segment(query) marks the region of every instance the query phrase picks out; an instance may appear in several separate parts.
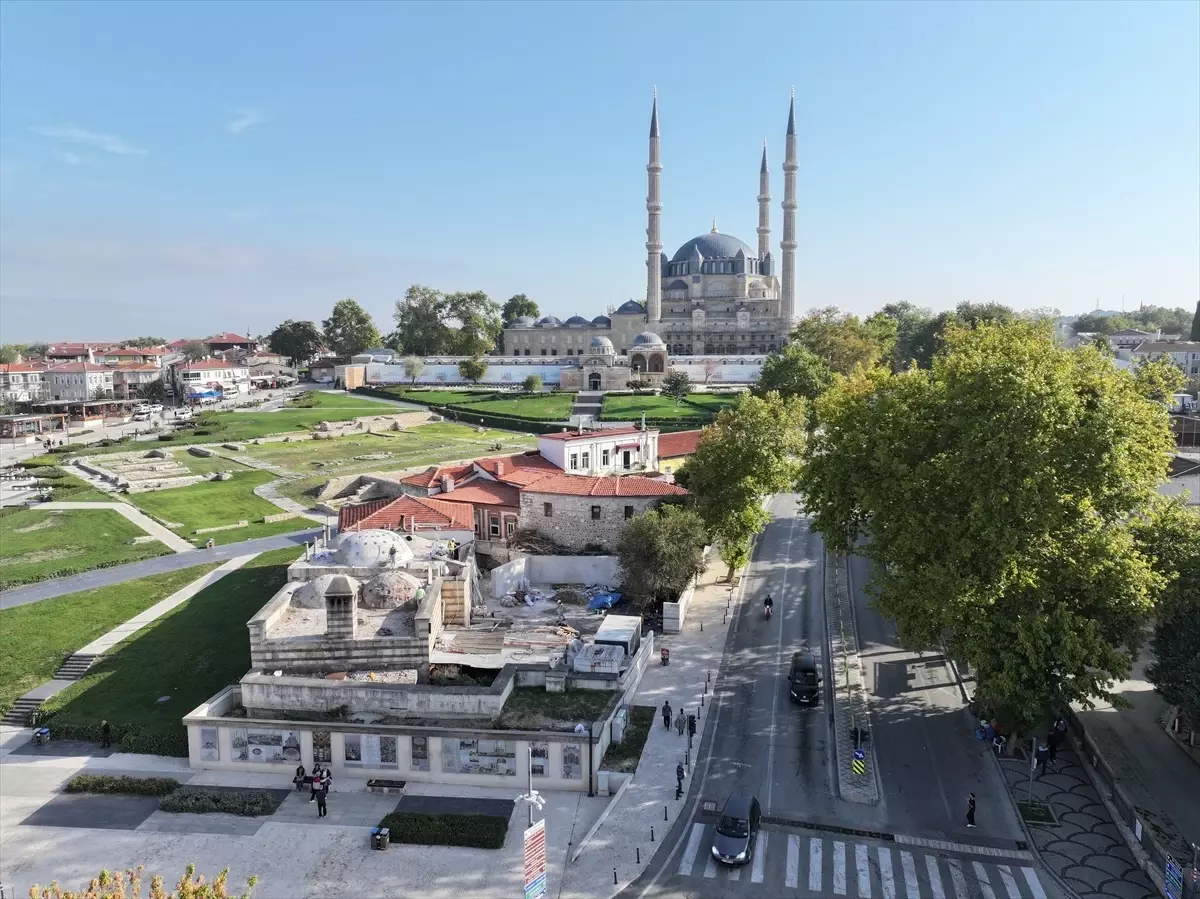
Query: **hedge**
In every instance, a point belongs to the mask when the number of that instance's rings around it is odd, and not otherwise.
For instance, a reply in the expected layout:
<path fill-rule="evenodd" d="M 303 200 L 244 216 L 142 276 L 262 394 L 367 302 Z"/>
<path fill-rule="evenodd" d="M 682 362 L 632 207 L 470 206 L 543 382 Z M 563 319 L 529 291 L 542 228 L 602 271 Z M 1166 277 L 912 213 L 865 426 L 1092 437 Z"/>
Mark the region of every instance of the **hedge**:
<path fill-rule="evenodd" d="M 455 846 L 488 849 L 499 849 L 503 847 L 508 829 L 508 818 L 477 814 L 437 814 L 397 811 L 387 815 L 380 821 L 380 827 L 390 828 L 390 842 L 423 845 Z"/>
<path fill-rule="evenodd" d="M 123 752 L 185 758 L 189 756 L 188 737 L 186 728 L 182 724 L 172 732 L 150 731 L 135 725 L 110 723 L 112 743 L 119 745 Z M 36 718 L 38 724 L 49 727 L 53 738 L 57 740 L 70 740 L 99 743 L 103 740 L 99 722 L 80 723 L 57 720 L 58 713 L 42 714 L 35 712 L 31 718 Z"/>
<path fill-rule="evenodd" d="M 218 789 L 184 786 L 165 796 L 160 801 L 160 809 L 167 812 L 204 814 L 211 813 L 226 813 L 244 816 L 259 816 L 272 814 L 279 806 L 279 801 L 268 791 L 249 789 Z"/>
<path fill-rule="evenodd" d="M 123 776 L 80 774 L 72 778 L 64 788 L 64 792 L 71 793 L 113 794 L 152 796 L 164 796 L 181 787 L 179 782 L 173 778 L 157 777 L 142 778 Z"/>

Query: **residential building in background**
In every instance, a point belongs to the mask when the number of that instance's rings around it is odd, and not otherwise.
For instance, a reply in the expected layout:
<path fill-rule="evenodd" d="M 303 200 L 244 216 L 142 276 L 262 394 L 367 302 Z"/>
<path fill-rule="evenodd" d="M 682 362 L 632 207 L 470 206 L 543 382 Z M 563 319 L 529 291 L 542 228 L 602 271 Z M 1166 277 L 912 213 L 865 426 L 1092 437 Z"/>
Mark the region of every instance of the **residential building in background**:
<path fill-rule="evenodd" d="M 18 362 L 19 363 L 0 364 L 0 400 L 11 403 L 36 401 L 44 398 L 45 384 L 44 374 L 46 366 L 38 363 Z"/>
<path fill-rule="evenodd" d="M 177 363 L 169 367 L 173 391 L 184 398 L 215 394 L 246 393 L 250 391 L 250 375 L 248 367 L 243 364 L 231 363 L 214 359 L 206 359 L 197 361 Z"/>
<path fill-rule="evenodd" d="M 1183 371 L 1184 375 L 1189 379 L 1200 378 L 1200 342 L 1186 341 L 1165 341 L 1159 340 L 1142 342 L 1131 352 L 1132 361 L 1137 362 L 1162 358 L 1168 358 Z"/>
<path fill-rule="evenodd" d="M 164 372 L 159 366 L 151 363 L 130 363 L 113 366 L 114 394 L 117 399 L 135 398 L 139 396 L 143 388 L 162 379 Z"/>
<path fill-rule="evenodd" d="M 224 332 L 207 338 L 203 341 L 210 351 L 216 353 L 231 350 L 241 350 L 252 353 L 257 347 L 257 341 L 250 337 L 241 335 L 231 332 Z"/>
<path fill-rule="evenodd" d="M 45 371 L 46 387 L 43 399 L 62 401 L 86 402 L 105 395 L 112 396 L 114 387 L 114 369 L 91 362 L 72 362 L 50 367 Z"/>

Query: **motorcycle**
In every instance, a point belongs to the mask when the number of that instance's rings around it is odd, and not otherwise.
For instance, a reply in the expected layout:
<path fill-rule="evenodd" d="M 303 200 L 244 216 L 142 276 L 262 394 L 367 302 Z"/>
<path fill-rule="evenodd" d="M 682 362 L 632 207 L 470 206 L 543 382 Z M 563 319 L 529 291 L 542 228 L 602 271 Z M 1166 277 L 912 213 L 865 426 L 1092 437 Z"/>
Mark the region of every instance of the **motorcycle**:
<path fill-rule="evenodd" d="M 773 606 L 768 605 L 764 607 L 765 611 L 764 616 L 767 620 L 771 619 Z"/>

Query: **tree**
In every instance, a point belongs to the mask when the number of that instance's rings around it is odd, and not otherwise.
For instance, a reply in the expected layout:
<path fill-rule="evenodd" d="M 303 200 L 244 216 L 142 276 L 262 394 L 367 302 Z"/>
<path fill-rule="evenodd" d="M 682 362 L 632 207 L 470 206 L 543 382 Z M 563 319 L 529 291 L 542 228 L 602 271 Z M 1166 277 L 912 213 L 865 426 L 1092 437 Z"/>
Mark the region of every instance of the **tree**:
<path fill-rule="evenodd" d="M 1122 328 L 1115 326 L 1114 320 L 1117 316 L 1105 316 L 1093 313 L 1088 313 L 1078 317 L 1071 325 L 1072 330 L 1075 334 L 1088 333 L 1107 335 Z"/>
<path fill-rule="evenodd" d="M 1164 334 L 1182 335 L 1187 333 L 1193 318 L 1192 313 L 1183 307 L 1169 308 L 1150 305 L 1122 315 L 1131 326 L 1150 331 L 1161 329 Z"/>
<path fill-rule="evenodd" d="M 809 443 L 801 483 L 814 525 L 834 550 L 864 552 L 874 562 L 872 589 L 879 612 L 895 620 L 904 646 L 940 648 L 977 669 L 978 697 L 1002 713 L 1011 729 L 1026 729 L 1058 704 L 1112 697 L 1109 686 L 1126 675 L 1161 579 L 1133 539 L 1128 525 L 1155 497 L 1172 443 L 1164 407 L 1146 400 L 1135 379 L 1093 350 L 1072 351 L 1056 346 L 1048 329 L 1026 322 L 950 327 L 930 369 L 900 373 L 860 372 L 838 383 L 816 403 L 821 426 Z"/>
<path fill-rule="evenodd" d="M 113 391 L 101 385 L 95 388 L 92 392 L 91 397 L 92 400 L 98 400 L 113 399 Z"/>
<path fill-rule="evenodd" d="M 1136 368 L 1134 375 L 1139 391 L 1147 398 L 1161 404 L 1169 404 L 1174 394 L 1182 389 L 1185 379 L 1182 370 L 1172 362 L 1170 358 L 1165 356 L 1142 361 Z"/>
<path fill-rule="evenodd" d="M 422 285 L 411 285 L 407 290 L 403 299 L 396 302 L 394 317 L 397 329 L 389 336 L 389 344 L 399 352 L 417 356 L 431 356 L 449 352 L 446 346 L 445 304 L 443 295 L 435 289 Z"/>
<path fill-rule="evenodd" d="M 483 355 L 492 352 L 501 329 L 500 306 L 481 291 L 451 293 L 445 296 L 445 301 L 449 323 L 458 327 L 448 327 L 446 341 L 449 352 L 456 355 L 471 356 Z"/>
<path fill-rule="evenodd" d="M 541 314 L 537 303 L 523 294 L 517 294 L 505 301 L 501 310 L 501 319 L 504 327 L 509 327 L 518 318 L 524 316 L 536 318 Z"/>
<path fill-rule="evenodd" d="M 27 346 L 20 344 L 4 344 L 0 346 L 0 364 L 8 364 L 16 362 L 25 355 L 27 351 Z"/>
<path fill-rule="evenodd" d="M 704 571 L 703 547 L 707 544 L 707 536 L 703 522 L 695 512 L 681 507 L 666 505 L 634 517 L 626 522 L 617 540 L 617 555 L 623 574 L 623 590 L 642 608 L 652 608 L 664 601 L 675 601 L 690 581 Z"/>
<path fill-rule="evenodd" d="M 664 377 L 661 386 L 661 394 L 673 398 L 677 407 L 690 393 L 692 389 L 692 383 L 686 372 L 678 368 L 671 368 Z"/>
<path fill-rule="evenodd" d="M 25 351 L 25 355 L 29 358 L 37 357 L 38 358 L 44 358 L 48 351 L 49 345 L 45 343 L 34 343 L 26 346 Z"/>
<path fill-rule="evenodd" d="M 324 344 L 324 336 L 313 321 L 297 321 L 289 319 L 277 326 L 267 337 L 267 344 L 271 352 L 288 357 L 294 367 L 313 358 Z"/>
<path fill-rule="evenodd" d="M 143 866 L 137 868 L 115 873 L 104 870 L 82 891 L 62 890 L 56 881 L 46 888 L 35 885 L 29 891 L 30 899 L 142 899 Z M 195 864 L 189 864 L 174 889 L 169 892 L 165 889 L 165 883 L 161 875 L 153 875 L 151 879 L 149 899 L 249 899 L 258 881 L 257 875 L 248 878 L 245 891 L 235 896 L 228 892 L 228 868 L 224 869 L 211 881 L 206 881 L 204 877 L 195 875 Z"/>
<path fill-rule="evenodd" d="M 751 539 L 766 526 L 769 518 L 762 506 L 763 497 L 773 493 L 793 490 L 797 481 L 801 455 L 805 440 L 805 401 L 799 397 L 784 398 L 774 392 L 759 396 L 743 392 L 734 406 L 719 413 L 714 424 L 704 430 L 696 451 L 686 464 L 688 489 L 695 498 L 697 511 L 711 534 L 720 545 L 721 556 L 728 566 L 730 575 L 747 560 Z"/>
<path fill-rule="evenodd" d="M 163 378 L 159 377 L 152 381 L 138 385 L 136 393 L 139 398 L 147 401 L 162 402 L 166 397 L 166 388 Z"/>
<path fill-rule="evenodd" d="M 1192 321 L 1190 332 L 1190 341 L 1200 341 L 1200 301 L 1198 301 L 1196 311 Z"/>
<path fill-rule="evenodd" d="M 403 366 L 405 373 L 411 384 L 415 385 L 417 381 L 420 377 L 425 367 L 423 360 L 415 356 L 409 356 L 404 359 Z"/>
<path fill-rule="evenodd" d="M 536 393 L 541 392 L 543 385 L 543 377 L 539 374 L 529 374 L 523 381 L 522 386 L 524 391 L 528 393 Z"/>
<path fill-rule="evenodd" d="M 206 358 L 209 353 L 208 346 L 201 341 L 189 341 L 182 345 L 180 351 L 187 361 L 197 361 Z"/>
<path fill-rule="evenodd" d="M 1095 334 L 1090 341 L 1090 345 L 1101 354 L 1111 358 L 1115 358 L 1115 351 L 1108 337 L 1102 334 Z"/>
<path fill-rule="evenodd" d="M 146 336 L 123 340 L 120 345 L 135 348 L 149 348 L 162 346 L 166 344 L 166 340 L 162 337 Z"/>
<path fill-rule="evenodd" d="M 477 383 L 484 377 L 488 368 L 488 363 L 478 358 L 471 358 L 460 361 L 458 365 L 458 369 L 461 376 L 466 380 Z"/>
<path fill-rule="evenodd" d="M 759 379 L 752 390 L 759 396 L 774 392 L 785 398 L 798 396 L 810 401 L 824 393 L 833 383 L 834 375 L 824 361 L 797 343 L 788 343 L 779 352 L 771 354 L 764 363 Z"/>
<path fill-rule="evenodd" d="M 861 366 L 869 369 L 890 356 L 895 338 L 894 324 L 885 319 L 876 319 L 870 326 L 853 315 L 840 312 L 835 306 L 810 311 L 797 322 L 791 334 L 791 339 L 822 360 L 834 372 L 848 374 Z"/>
<path fill-rule="evenodd" d="M 379 346 L 381 339 L 378 331 L 370 315 L 354 300 L 348 298 L 336 302 L 329 318 L 323 321 L 322 326 L 326 345 L 339 356 L 349 357 L 370 347 Z"/>
<path fill-rule="evenodd" d="M 931 356 L 933 351 L 927 351 L 924 344 L 930 337 L 928 326 L 933 320 L 933 315 L 929 309 L 918 307 L 908 301 L 886 304 L 881 311 L 867 319 L 867 324 L 876 323 L 878 319 L 890 319 L 895 325 L 895 337 L 889 362 L 893 371 L 900 371 L 910 366 L 915 360 Z"/>
<path fill-rule="evenodd" d="M 717 374 L 720 368 L 720 364 L 716 360 L 710 359 L 705 359 L 702 364 L 703 366 L 704 379 L 703 383 L 707 385 L 711 379 Z"/>

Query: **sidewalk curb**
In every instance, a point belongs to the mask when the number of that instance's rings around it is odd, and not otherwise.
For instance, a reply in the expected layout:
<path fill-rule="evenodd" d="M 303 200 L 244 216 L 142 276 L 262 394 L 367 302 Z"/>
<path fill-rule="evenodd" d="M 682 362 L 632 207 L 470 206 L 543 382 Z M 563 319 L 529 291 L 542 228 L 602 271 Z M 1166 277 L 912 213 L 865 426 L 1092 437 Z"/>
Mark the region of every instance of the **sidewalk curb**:
<path fill-rule="evenodd" d="M 596 821 L 577 845 L 567 864 L 573 864 L 583 852 L 588 843 L 607 819 L 609 815 L 626 790 L 633 782 L 636 777 L 636 770 L 622 785 L 612 797 Z"/>

